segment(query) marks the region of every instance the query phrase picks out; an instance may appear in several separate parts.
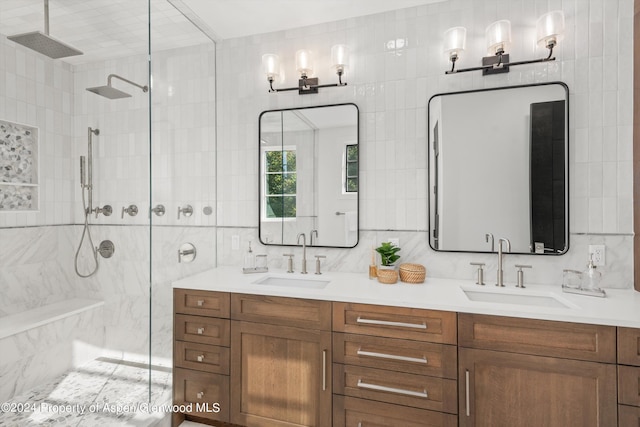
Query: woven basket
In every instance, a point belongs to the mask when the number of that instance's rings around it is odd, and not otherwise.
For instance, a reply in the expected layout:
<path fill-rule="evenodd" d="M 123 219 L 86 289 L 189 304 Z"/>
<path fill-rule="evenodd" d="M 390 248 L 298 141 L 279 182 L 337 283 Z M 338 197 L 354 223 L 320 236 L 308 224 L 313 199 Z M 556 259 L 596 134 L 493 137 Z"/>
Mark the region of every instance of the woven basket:
<path fill-rule="evenodd" d="M 399 266 L 399 272 L 400 280 L 403 282 L 415 284 L 422 283 L 425 281 L 426 273 L 425 267 L 419 264 L 408 263 L 404 263 Z"/>
<path fill-rule="evenodd" d="M 392 284 L 397 283 L 398 277 L 398 272 L 394 269 L 384 269 L 378 268 L 377 272 L 377 276 L 378 282 L 385 284 Z"/>

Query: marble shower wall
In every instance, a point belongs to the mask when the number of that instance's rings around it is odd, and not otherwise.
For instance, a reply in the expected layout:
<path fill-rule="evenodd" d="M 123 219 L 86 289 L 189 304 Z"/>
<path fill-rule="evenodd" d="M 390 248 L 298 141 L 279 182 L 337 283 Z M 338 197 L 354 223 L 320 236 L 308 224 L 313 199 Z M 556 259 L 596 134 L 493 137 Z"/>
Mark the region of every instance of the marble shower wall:
<path fill-rule="evenodd" d="M 218 44 L 218 138 L 218 251 L 220 264 L 241 266 L 242 252 L 230 249 L 231 236 L 241 236 L 241 249 L 257 235 L 258 190 L 257 162 L 258 116 L 264 110 L 355 102 L 360 109 L 360 224 L 362 230 L 360 244 L 352 250 L 324 249 L 329 269 L 366 272 L 371 244 L 389 237 L 400 237 L 404 261 L 423 262 L 434 277 L 470 278 L 473 273 L 469 261 L 481 260 L 489 263 L 488 275 L 495 273 L 495 256 L 433 252 L 427 244 L 427 100 L 436 93 L 563 80 L 570 88 L 570 214 L 571 248 L 566 256 L 508 256 L 509 265 L 517 260 L 534 266 L 527 276 L 531 283 L 557 283 L 563 268 L 585 268 L 588 243 L 607 244 L 607 266 L 602 269 L 609 286 L 628 287 L 632 285 L 632 59 L 629 53 L 632 47 L 633 2 L 629 0 L 555 0 L 532 2 L 525 0 L 452 0 L 444 2 L 285 31 L 227 40 Z M 518 66 L 506 74 L 484 77 L 478 72 L 444 75 L 450 65 L 442 49 L 442 34 L 447 28 L 460 25 L 468 27 L 467 48 L 458 67 L 474 66 L 485 55 L 484 32 L 487 25 L 498 19 L 511 19 L 513 44 L 509 51 L 514 61 L 545 56 L 546 50 L 535 46 L 535 22 L 540 15 L 555 9 L 563 9 L 566 21 L 565 37 L 554 52 L 558 60 L 552 63 Z M 336 81 L 330 68 L 329 49 L 338 42 L 349 45 L 351 53 L 346 77 L 347 87 L 321 89 L 318 95 L 300 96 L 294 92 L 271 94 L 260 64 L 262 53 L 279 53 L 286 77 L 276 85 L 282 87 L 295 85 L 294 52 L 300 48 L 311 49 L 316 55 L 316 74 L 324 84 Z M 282 265 L 282 248 L 257 248 L 270 253 L 273 266 Z M 507 280 L 514 280 L 515 272 L 507 271 Z"/>

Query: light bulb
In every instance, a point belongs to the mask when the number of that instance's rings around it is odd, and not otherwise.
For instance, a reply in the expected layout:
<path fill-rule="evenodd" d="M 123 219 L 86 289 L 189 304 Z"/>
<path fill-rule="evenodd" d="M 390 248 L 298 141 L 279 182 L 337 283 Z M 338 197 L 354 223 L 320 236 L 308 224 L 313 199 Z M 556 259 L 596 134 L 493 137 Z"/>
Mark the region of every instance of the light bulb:
<path fill-rule="evenodd" d="M 548 48 L 556 45 L 564 37 L 564 15 L 562 11 L 556 10 L 547 13 L 539 18 L 536 25 L 537 29 L 537 41 L 540 46 Z"/>
<path fill-rule="evenodd" d="M 347 64 L 348 58 L 349 53 L 348 46 L 340 44 L 334 45 L 331 49 L 331 59 L 332 65 L 336 70 L 338 72 L 343 72 Z"/>
<path fill-rule="evenodd" d="M 307 50 L 302 49 L 297 51 L 295 55 L 296 59 L 296 70 L 300 73 L 301 77 L 309 77 L 313 72 L 311 52 Z"/>
<path fill-rule="evenodd" d="M 511 25 L 509 20 L 500 20 L 489 25 L 486 30 L 486 35 L 489 55 L 495 55 L 506 52 L 508 46 L 511 41 Z"/>
<path fill-rule="evenodd" d="M 264 54 L 262 57 L 262 62 L 263 68 L 268 80 L 271 80 L 280 75 L 279 74 L 280 68 L 278 55 L 274 54 Z"/>
<path fill-rule="evenodd" d="M 466 44 L 466 27 L 454 27 L 448 29 L 444 34 L 444 52 L 449 54 L 449 58 L 451 59 L 455 57 L 457 59 L 460 53 L 465 50 Z"/>

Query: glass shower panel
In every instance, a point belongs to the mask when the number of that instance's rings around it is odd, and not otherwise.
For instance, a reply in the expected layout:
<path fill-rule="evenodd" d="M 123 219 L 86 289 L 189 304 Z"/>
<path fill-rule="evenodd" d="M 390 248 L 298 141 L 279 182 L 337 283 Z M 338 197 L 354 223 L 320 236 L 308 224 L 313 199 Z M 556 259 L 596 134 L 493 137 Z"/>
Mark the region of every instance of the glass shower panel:
<path fill-rule="evenodd" d="M 151 194 L 151 301 L 151 366 L 165 369 L 172 369 L 173 335 L 173 281 L 214 267 L 216 263 L 216 91 L 215 81 L 216 46 L 210 33 L 196 25 L 200 20 L 180 1 L 153 0 L 150 24 L 152 93 L 151 98 L 151 167 L 150 172 Z M 153 399 L 155 389 L 165 387 L 163 372 L 158 369 L 151 369 L 151 391 Z M 179 250 L 183 244 L 191 244 L 195 250 L 195 258 L 179 257 Z"/>

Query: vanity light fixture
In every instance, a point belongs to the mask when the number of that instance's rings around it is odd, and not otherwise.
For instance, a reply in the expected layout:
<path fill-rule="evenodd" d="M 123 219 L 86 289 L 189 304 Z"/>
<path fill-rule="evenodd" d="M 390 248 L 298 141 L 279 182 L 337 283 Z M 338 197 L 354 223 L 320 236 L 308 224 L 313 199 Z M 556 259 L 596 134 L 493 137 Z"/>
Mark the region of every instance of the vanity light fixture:
<path fill-rule="evenodd" d="M 310 51 L 303 49 L 297 51 L 295 55 L 296 71 L 300 74 L 300 78 L 296 87 L 281 88 L 273 88 L 273 81 L 280 75 L 280 64 L 278 55 L 274 54 L 263 54 L 262 59 L 263 68 L 270 86 L 269 93 L 297 90 L 300 95 L 305 94 L 313 94 L 318 93 L 318 88 L 344 86 L 348 84 L 342 81 L 348 58 L 348 47 L 345 45 L 334 45 L 331 49 L 331 54 L 332 68 L 335 68 L 338 79 L 338 83 L 320 85 L 317 77 L 310 77 L 313 73 L 313 59 Z"/>
<path fill-rule="evenodd" d="M 482 57 L 482 66 L 459 69 L 454 68 L 461 53 L 465 49 L 466 39 L 466 29 L 462 27 L 449 28 L 444 34 L 444 52 L 449 54 L 449 58 L 452 64 L 451 70 L 446 71 L 445 74 L 453 74 L 461 72 L 482 70 L 483 75 L 505 73 L 509 71 L 509 67 L 513 66 L 554 61 L 553 49 L 563 37 L 564 29 L 564 15 L 562 11 L 558 10 L 549 12 L 538 19 L 536 24 L 537 30 L 537 44 L 549 50 L 548 57 L 530 60 L 509 62 L 509 56 L 506 52 L 511 41 L 511 23 L 507 20 L 496 21 L 486 28 L 486 37 L 489 56 Z"/>

